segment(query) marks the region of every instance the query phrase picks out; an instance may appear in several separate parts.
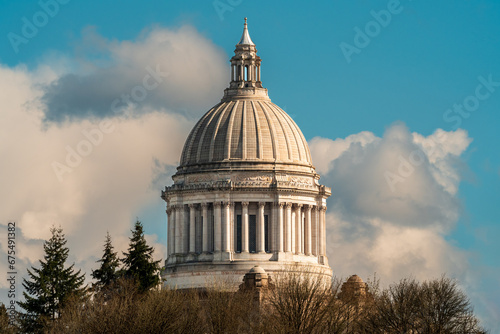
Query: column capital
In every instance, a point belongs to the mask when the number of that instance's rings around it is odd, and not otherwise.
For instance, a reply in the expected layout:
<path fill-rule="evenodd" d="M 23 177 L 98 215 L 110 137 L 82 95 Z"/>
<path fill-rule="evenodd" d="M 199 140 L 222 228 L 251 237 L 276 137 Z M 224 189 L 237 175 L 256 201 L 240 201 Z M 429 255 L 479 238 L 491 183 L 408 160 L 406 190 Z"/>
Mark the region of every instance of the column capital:
<path fill-rule="evenodd" d="M 241 202 L 242 207 L 248 207 L 249 203 L 250 202 Z"/>
<path fill-rule="evenodd" d="M 259 207 L 264 207 L 266 203 L 267 202 L 260 202 L 258 203 Z"/>
<path fill-rule="evenodd" d="M 322 206 L 318 209 L 321 211 L 326 212 L 327 208 L 327 206 L 325 205 Z"/>
<path fill-rule="evenodd" d="M 200 205 L 202 209 L 206 209 L 208 207 L 208 203 L 201 203 Z"/>
<path fill-rule="evenodd" d="M 234 202 L 228 201 L 226 201 L 222 203 L 223 206 L 227 208 L 228 207 L 234 206 Z"/>
<path fill-rule="evenodd" d="M 304 206 L 305 210 L 307 211 L 311 211 L 313 207 L 312 205 L 307 204 L 305 205 Z"/>
<path fill-rule="evenodd" d="M 295 203 L 294 206 L 295 208 L 299 209 L 303 207 L 303 204 L 297 203 Z"/>
<path fill-rule="evenodd" d="M 188 207 L 191 209 L 195 209 L 198 205 L 197 203 L 191 203 L 187 205 L 189 206 Z"/>
<path fill-rule="evenodd" d="M 274 206 L 278 208 L 282 208 L 285 204 L 284 202 L 274 202 Z"/>
<path fill-rule="evenodd" d="M 220 201 L 216 201 L 218 202 L 213 202 L 214 209 L 215 208 L 220 208 L 222 204 Z"/>
<path fill-rule="evenodd" d="M 172 213 L 173 209 L 173 207 L 172 206 L 168 206 L 166 210 L 167 215 L 170 215 Z"/>
<path fill-rule="evenodd" d="M 285 203 L 286 208 L 289 209 L 292 207 L 292 203 L 290 202 L 286 202 L 288 203 Z"/>

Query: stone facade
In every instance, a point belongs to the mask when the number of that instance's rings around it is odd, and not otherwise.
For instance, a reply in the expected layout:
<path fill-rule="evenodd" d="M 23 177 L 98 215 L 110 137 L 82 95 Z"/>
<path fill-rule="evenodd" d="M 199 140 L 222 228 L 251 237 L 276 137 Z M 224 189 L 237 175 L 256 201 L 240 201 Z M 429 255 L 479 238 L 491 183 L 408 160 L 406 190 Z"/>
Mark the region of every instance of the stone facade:
<path fill-rule="evenodd" d="M 260 80 L 260 66 L 261 60 L 249 35 L 246 20 L 243 35 L 236 47 L 235 55 L 231 60 L 231 81 L 220 103 L 207 112 L 197 123 L 186 140 L 177 173 L 173 177 L 174 185 L 165 188 L 161 195 L 167 204 L 168 226 L 168 255 L 162 275 L 168 285 L 180 288 L 201 288 L 214 279 L 222 279 L 237 287 L 241 282 L 244 274 L 257 264 L 269 273 L 278 272 L 292 265 L 302 270 L 331 278 L 326 251 L 325 223 L 326 199 L 332 194 L 329 188 L 319 184 L 319 175 L 315 172 L 306 140 L 295 122 L 280 108 L 271 102 Z"/>

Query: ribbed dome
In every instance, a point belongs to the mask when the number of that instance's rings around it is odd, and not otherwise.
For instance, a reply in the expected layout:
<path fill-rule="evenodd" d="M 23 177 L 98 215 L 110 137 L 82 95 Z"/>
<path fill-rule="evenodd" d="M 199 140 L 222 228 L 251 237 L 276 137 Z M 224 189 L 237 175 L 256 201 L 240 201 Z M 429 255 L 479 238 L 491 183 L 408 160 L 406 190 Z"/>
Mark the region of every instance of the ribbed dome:
<path fill-rule="evenodd" d="M 240 161 L 277 162 L 298 164 L 308 166 L 312 165 L 310 152 L 306 141 L 299 128 L 289 115 L 268 99 L 236 99 L 223 102 L 215 106 L 202 117 L 195 126 L 186 140 L 181 159 L 181 166 L 229 161 Z"/>

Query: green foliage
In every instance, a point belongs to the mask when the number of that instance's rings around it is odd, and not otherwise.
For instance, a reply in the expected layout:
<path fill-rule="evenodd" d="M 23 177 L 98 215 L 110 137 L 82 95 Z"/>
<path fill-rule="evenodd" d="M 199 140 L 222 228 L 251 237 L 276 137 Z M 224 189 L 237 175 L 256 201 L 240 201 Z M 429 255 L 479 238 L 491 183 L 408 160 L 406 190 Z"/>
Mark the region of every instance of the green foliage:
<path fill-rule="evenodd" d="M 137 219 L 129 244 L 128 252 L 122 252 L 125 257 L 122 261 L 124 265 L 124 273 L 125 277 L 133 279 L 138 283 L 140 291 L 143 292 L 158 285 L 160 281 L 159 273 L 160 269 L 159 265 L 160 261 L 154 261 L 153 256 L 154 248 L 147 245 L 144 235 L 142 223 Z"/>
<path fill-rule="evenodd" d="M 96 262 L 100 262 L 100 266 L 99 269 L 93 270 L 91 275 L 96 281 L 93 285 L 94 291 L 100 291 L 110 286 L 110 284 L 114 282 L 118 279 L 119 275 L 117 269 L 119 266 L 119 260 L 117 256 L 117 253 L 113 251 L 113 247 L 111 241 L 111 237 L 108 232 L 106 236 L 103 255 L 101 259 Z"/>
<path fill-rule="evenodd" d="M 80 269 L 76 273 L 72 265 L 66 268 L 66 261 L 68 257 L 69 250 L 66 246 L 66 240 L 61 228 L 51 227 L 52 237 L 47 241 L 43 245 L 45 253 L 43 260 L 40 260 L 40 268 L 31 267 L 28 271 L 29 279 L 23 279 L 23 286 L 25 290 L 23 294 L 25 301 L 17 303 L 26 312 L 21 314 L 21 321 L 24 331 L 31 332 L 40 332 L 44 322 L 51 321 L 57 318 L 60 314 L 60 310 L 64 307 L 65 303 L 70 296 L 83 296 L 87 289 L 83 287 L 84 279 L 84 274 L 80 274 Z"/>

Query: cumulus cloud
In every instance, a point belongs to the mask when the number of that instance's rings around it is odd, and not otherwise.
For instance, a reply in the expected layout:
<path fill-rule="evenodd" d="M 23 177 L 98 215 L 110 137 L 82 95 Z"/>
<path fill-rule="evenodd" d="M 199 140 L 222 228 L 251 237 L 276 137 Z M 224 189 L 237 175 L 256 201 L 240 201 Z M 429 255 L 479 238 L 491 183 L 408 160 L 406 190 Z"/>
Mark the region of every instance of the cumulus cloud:
<path fill-rule="evenodd" d="M 497 270 L 480 264 L 473 252 L 459 247 L 450 236 L 463 209 L 458 198 L 458 189 L 464 174 L 468 172 L 462 157 L 472 141 L 465 130 L 447 131 L 439 129 L 427 136 L 411 132 L 402 124 L 394 124 L 388 128 L 381 138 L 367 131 L 351 135 L 344 139 L 313 138 L 309 143 L 314 163 L 321 175 L 322 184 L 332 187 L 332 196 L 328 200 L 327 223 L 327 254 L 334 273 L 338 277 L 346 277 L 355 273 L 368 280 L 375 272 L 383 287 L 410 275 L 420 280 L 436 278 L 444 273 L 458 279 L 483 319 L 485 325 L 493 331 L 498 327 L 499 310 L 496 304 L 498 293 L 493 287 L 498 285 Z"/>
<path fill-rule="evenodd" d="M 152 109 L 197 116 L 220 98 L 221 93 L 227 84 L 228 68 L 223 51 L 201 35 L 191 26 L 183 26 L 175 30 L 155 27 L 144 31 L 136 41 L 124 41 L 108 40 L 98 34 L 93 27 L 86 29 L 83 34 L 84 38 L 78 50 L 79 60 L 72 65 L 72 71 L 61 76 L 43 86 L 43 95 L 40 97 L 45 109 L 44 121 L 59 123 L 74 119 L 111 117 L 128 112 L 130 116 L 136 116 Z"/>
<path fill-rule="evenodd" d="M 17 270 L 22 277 L 30 265 L 36 265 L 43 253 L 42 242 L 50 236 L 50 227 L 54 225 L 62 227 L 67 237 L 71 261 L 88 274 L 96 267 L 95 261 L 101 256 L 106 231 L 110 232 L 116 250 L 120 252 L 127 249 L 131 229 L 138 214 L 154 205 L 161 207 L 160 189 L 172 182 L 170 178 L 178 163 L 184 141 L 195 120 L 185 113 L 202 114 L 221 97 L 222 88 L 228 82 L 220 76 L 227 70 L 224 61 L 227 57 L 214 45 L 190 27 L 182 27 L 176 30 L 157 28 L 146 31 L 137 41 L 109 41 L 92 32 L 87 32 L 87 39 L 79 50 L 80 65 L 70 61 L 54 69 L 48 61 L 32 71 L 24 67 L 11 68 L 0 65 L 0 98 L 2 105 L 0 116 L 0 152 L 2 159 L 0 198 L 2 202 L 2 215 L 0 223 L 4 232 L 9 221 L 15 221 L 17 226 Z M 129 94 L 136 85 L 142 85 L 147 65 L 155 70 L 158 63 L 161 71 L 168 71 L 168 76 L 142 100 L 123 107 L 130 117 L 110 112 L 110 102 L 123 94 Z M 166 214 L 164 219 L 146 224 L 147 240 L 156 248 L 155 259 L 165 259 L 165 244 L 156 236 L 166 232 Z M 7 271 L 7 260 L 3 256 L 0 263 L 3 272 Z M 6 252 L 6 237 L 0 240 L 0 248 Z M 6 281 L 1 281 L 0 288 L 6 288 Z"/>
<path fill-rule="evenodd" d="M 431 135 L 426 137 L 416 133 L 411 134 L 403 124 L 395 124 L 387 129 L 382 139 L 366 131 L 343 139 L 313 138 L 310 143 L 313 160 L 320 168 L 323 184 L 332 185 L 332 197 L 329 201 L 327 236 L 328 254 L 336 272 L 346 275 L 357 273 L 366 277 L 376 272 L 388 283 L 411 274 L 421 279 L 438 276 L 444 272 L 462 276 L 466 271 L 467 254 L 448 242 L 446 236 L 458 219 L 461 207 L 456 195 L 461 170 L 460 156 L 472 141 L 465 130 L 459 130 L 448 132 L 438 129 Z"/>
<path fill-rule="evenodd" d="M 129 230 L 138 211 L 155 200 L 160 201 L 159 194 L 161 188 L 152 188 L 152 182 L 167 184 L 171 182 L 163 170 L 177 164 L 184 139 L 192 125 L 191 121 L 173 113 L 151 112 L 138 119 L 124 119 L 117 117 L 109 119 L 114 127 L 114 132 L 103 134 L 99 144 L 91 147 L 89 154 L 82 157 L 80 164 L 69 168 L 69 172 L 63 174 L 61 183 L 53 168 L 53 163 L 58 162 L 66 166 L 68 147 L 76 151 L 80 142 L 89 142 L 83 133 L 100 127 L 97 121 L 85 120 L 43 130 L 41 116 L 39 112 L 30 112 L 25 109 L 26 102 L 41 93 L 31 84 L 31 74 L 25 70 L 0 68 L 0 87 L 4 110 L 0 115 L 1 132 L 5 140 L 1 141 L 0 152 L 3 158 L 0 195 L 3 202 L 2 225 L 6 225 L 9 220 L 17 222 L 18 267 L 23 268 L 36 263 L 42 254 L 41 240 L 49 238 L 50 225 L 61 225 L 67 235 L 73 259 L 89 273 L 101 251 L 104 236 L 107 230 L 112 234 L 117 250 L 125 250 L 128 242 Z M 151 239 L 155 244 L 157 258 L 164 258 L 165 250 L 163 245 Z M 5 239 L 1 239 L 2 250 L 6 248 Z M 155 223 L 161 226 L 164 222 L 160 221 Z"/>

